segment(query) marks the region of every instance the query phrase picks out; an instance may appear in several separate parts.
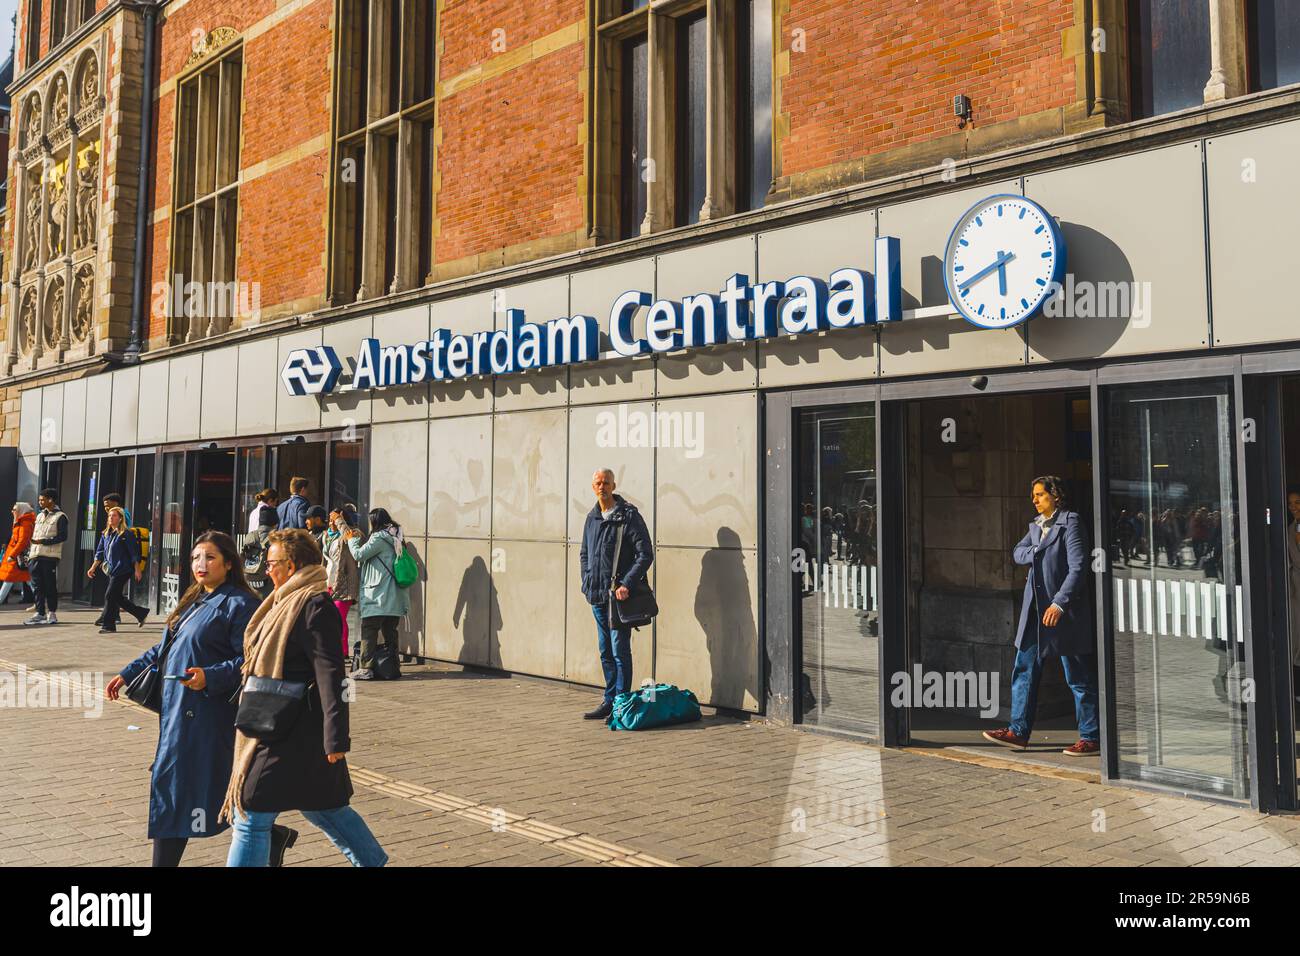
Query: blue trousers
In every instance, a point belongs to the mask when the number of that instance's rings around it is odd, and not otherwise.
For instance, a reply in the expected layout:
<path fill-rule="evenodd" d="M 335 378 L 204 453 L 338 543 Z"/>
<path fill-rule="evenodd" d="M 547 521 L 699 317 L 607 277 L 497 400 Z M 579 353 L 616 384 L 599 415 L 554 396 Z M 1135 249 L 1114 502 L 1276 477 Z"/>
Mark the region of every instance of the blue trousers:
<path fill-rule="evenodd" d="M 322 811 L 301 811 L 305 818 L 324 833 L 355 867 L 382 867 L 389 859 L 360 815 L 348 805 Z M 232 815 L 233 835 L 227 862 L 228 867 L 268 867 L 271 842 L 271 828 L 279 813 L 250 811 L 243 815 L 237 811 Z"/>
<path fill-rule="evenodd" d="M 1038 643 L 1026 635 L 1024 643 L 1017 653 L 1012 672 L 1012 692 L 1010 729 L 1016 736 L 1028 739 L 1031 733 L 1036 711 L 1038 690 L 1041 677 L 1043 660 Z M 1097 667 L 1095 654 L 1061 656 L 1065 679 L 1074 696 L 1079 736 L 1084 741 L 1099 742 Z"/>
<path fill-rule="evenodd" d="M 599 653 L 605 681 L 604 703 L 612 704 L 617 694 L 630 692 L 632 680 L 631 628 L 610 628 L 607 605 L 592 605 L 593 615 L 597 624 Z"/>

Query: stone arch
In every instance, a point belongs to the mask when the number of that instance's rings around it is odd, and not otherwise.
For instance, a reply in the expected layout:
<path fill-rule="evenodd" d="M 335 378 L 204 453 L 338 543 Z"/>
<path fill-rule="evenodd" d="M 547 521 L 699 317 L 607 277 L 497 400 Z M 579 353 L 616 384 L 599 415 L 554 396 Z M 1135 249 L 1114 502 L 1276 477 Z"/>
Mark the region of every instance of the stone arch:
<path fill-rule="evenodd" d="M 72 110 L 68 77 L 64 71 L 59 71 L 54 74 L 47 87 L 47 105 L 46 128 L 52 133 L 66 125 Z"/>
<path fill-rule="evenodd" d="M 97 53 L 92 49 L 87 49 L 83 53 L 73 73 L 76 78 L 74 89 L 76 100 L 75 112 L 79 114 L 84 110 L 98 105 L 101 89 L 101 83 Z"/>
<path fill-rule="evenodd" d="M 33 91 L 26 99 L 23 110 L 22 117 L 21 148 L 27 149 L 40 140 L 44 132 L 44 124 L 43 101 L 40 92 Z"/>

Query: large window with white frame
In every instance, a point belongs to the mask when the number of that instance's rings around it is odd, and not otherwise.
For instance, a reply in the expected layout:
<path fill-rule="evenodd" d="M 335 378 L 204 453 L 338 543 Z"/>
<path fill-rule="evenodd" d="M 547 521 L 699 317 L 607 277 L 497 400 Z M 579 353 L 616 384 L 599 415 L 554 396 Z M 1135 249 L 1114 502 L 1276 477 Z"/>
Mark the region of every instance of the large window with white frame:
<path fill-rule="evenodd" d="M 420 286 L 432 280 L 435 89 L 436 85 L 436 6 L 426 0 L 336 0 L 336 103 L 331 200 L 330 302 L 335 305 L 382 296 Z"/>
<path fill-rule="evenodd" d="M 598 239 L 626 238 L 762 207 L 772 181 L 772 0 L 598 0 L 596 4 L 596 138 L 594 150 L 593 232 Z"/>

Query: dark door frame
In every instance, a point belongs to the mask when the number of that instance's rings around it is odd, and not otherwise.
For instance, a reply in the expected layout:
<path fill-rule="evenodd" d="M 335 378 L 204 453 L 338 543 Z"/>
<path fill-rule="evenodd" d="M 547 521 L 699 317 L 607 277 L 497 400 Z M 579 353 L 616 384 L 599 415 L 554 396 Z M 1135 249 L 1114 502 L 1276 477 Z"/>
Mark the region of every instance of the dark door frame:
<path fill-rule="evenodd" d="M 796 723 L 799 650 L 793 627 L 792 553 L 796 536 L 793 505 L 795 412 L 801 409 L 876 402 L 878 501 L 905 501 L 906 400 L 1055 390 L 1088 391 L 1091 408 L 1093 476 L 1093 546 L 1105 541 L 1106 476 L 1104 396 L 1109 385 L 1214 377 L 1231 378 L 1234 414 L 1239 561 L 1243 592 L 1244 662 L 1258 695 L 1247 709 L 1248 761 L 1250 805 L 1266 811 L 1279 807 L 1276 719 L 1284 690 L 1275 687 L 1270 674 L 1282 655 L 1264 629 L 1257 635 L 1253 609 L 1270 606 L 1249 572 L 1252 565 L 1267 566 L 1259 533 L 1252 535 L 1252 502 L 1268 498 L 1268 491 L 1257 487 L 1259 442 L 1245 442 L 1242 424 L 1251 395 L 1244 393 L 1242 354 L 1163 358 L 1106 365 L 1097 362 L 905 381 L 886 381 L 763 392 L 764 464 L 763 606 L 766 716 L 779 723 Z M 909 735 L 906 709 L 889 706 L 884 677 L 906 666 L 906 575 L 902 560 L 907 516 L 904 509 L 881 507 L 877 530 L 880 574 L 880 743 L 886 746 L 905 746 Z M 1102 759 L 1100 776 L 1105 783 L 1158 792 L 1188 792 L 1175 785 L 1119 778 L 1115 731 L 1114 661 L 1108 645 L 1107 622 L 1112 619 L 1113 597 L 1107 574 L 1095 575 Z M 1272 358 L 1300 372 L 1300 350 Z M 1245 357 L 1259 366 L 1259 355 Z M 1269 669 L 1255 666 L 1269 659 Z"/>

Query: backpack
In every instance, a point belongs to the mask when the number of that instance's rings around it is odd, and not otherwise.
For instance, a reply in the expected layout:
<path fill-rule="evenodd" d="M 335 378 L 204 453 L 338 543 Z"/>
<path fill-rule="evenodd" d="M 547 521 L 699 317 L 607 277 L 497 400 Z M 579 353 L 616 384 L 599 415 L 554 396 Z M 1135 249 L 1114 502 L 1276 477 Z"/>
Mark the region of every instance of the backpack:
<path fill-rule="evenodd" d="M 149 551 L 149 530 L 142 527 L 132 527 L 128 529 L 136 539 L 138 545 L 141 563 L 147 562 Z"/>
<path fill-rule="evenodd" d="M 395 582 L 399 588 L 407 589 L 419 579 L 419 568 L 414 558 L 404 544 L 393 563 L 392 574 Z"/>

